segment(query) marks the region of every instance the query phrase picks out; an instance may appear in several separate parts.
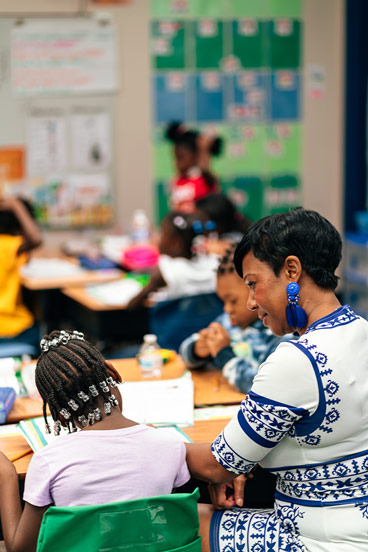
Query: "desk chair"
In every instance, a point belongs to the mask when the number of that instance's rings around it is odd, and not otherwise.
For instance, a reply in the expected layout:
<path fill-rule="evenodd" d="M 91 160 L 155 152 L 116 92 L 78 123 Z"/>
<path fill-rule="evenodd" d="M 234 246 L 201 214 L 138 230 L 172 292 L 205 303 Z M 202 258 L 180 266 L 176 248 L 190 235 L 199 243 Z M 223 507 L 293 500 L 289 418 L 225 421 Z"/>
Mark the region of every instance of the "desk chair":
<path fill-rule="evenodd" d="M 192 334 L 208 326 L 217 316 L 223 312 L 223 304 L 215 293 L 204 294 L 179 298 L 160 302 L 149 309 L 149 324 L 150 332 L 156 334 L 158 342 L 162 348 L 173 349 L 179 352 L 179 347 L 183 340 Z"/>
<path fill-rule="evenodd" d="M 197 508 L 199 493 L 197 488 L 192 494 L 182 493 L 112 503 L 104 505 L 68 507 L 50 507 L 43 516 L 38 541 L 37 552 L 110 552 L 201 552 L 201 539 L 198 535 L 199 522 Z"/>

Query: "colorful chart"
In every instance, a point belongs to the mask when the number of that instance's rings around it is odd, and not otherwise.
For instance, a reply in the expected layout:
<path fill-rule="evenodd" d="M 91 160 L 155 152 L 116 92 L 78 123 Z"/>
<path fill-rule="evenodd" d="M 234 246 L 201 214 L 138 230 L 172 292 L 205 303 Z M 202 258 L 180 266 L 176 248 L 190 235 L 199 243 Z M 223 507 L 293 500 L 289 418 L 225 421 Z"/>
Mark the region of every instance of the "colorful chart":
<path fill-rule="evenodd" d="M 167 199 L 170 181 L 174 173 L 172 147 L 164 138 L 165 126 L 173 120 L 185 122 L 188 127 L 201 131 L 210 129 L 223 137 L 225 145 L 222 156 L 213 160 L 212 167 L 220 182 L 223 191 L 233 199 L 240 210 L 252 220 L 302 204 L 301 158 L 302 144 L 302 61 L 303 25 L 302 16 L 303 0 L 167 0 L 151 0 L 152 86 L 154 118 L 152 140 L 154 166 L 155 218 L 158 223 L 169 209 Z"/>

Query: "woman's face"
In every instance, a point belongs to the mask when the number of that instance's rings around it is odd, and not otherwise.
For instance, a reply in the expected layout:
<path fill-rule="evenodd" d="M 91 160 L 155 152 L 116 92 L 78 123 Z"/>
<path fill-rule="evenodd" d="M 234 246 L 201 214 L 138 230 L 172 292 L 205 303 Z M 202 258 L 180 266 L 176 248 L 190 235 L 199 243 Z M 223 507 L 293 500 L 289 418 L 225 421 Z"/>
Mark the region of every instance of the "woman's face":
<path fill-rule="evenodd" d="M 249 293 L 249 289 L 235 272 L 225 272 L 227 273 L 217 275 L 217 294 L 224 304 L 224 311 L 228 314 L 233 326 L 240 326 L 241 328 L 245 328 L 256 321 L 257 317 L 256 313 L 254 311 L 250 311 L 247 307 Z"/>
<path fill-rule="evenodd" d="M 286 287 L 291 280 L 287 276 L 285 270 L 281 269 L 279 276 L 276 276 L 272 268 L 266 262 L 262 262 L 254 256 L 252 250 L 244 257 L 242 265 L 244 282 L 249 287 L 248 308 L 252 310 L 256 310 L 258 316 L 263 322 L 264 326 L 269 327 L 273 334 L 277 336 L 282 336 L 294 330 L 287 325 L 286 311 L 287 299 Z"/>

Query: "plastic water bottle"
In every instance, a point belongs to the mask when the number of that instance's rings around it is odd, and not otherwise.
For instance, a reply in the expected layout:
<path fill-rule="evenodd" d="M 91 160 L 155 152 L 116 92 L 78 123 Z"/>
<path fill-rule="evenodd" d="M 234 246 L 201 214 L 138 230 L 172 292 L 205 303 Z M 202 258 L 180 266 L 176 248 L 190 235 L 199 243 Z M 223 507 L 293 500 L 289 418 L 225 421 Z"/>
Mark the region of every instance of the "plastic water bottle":
<path fill-rule="evenodd" d="M 163 361 L 160 351 L 160 347 L 157 341 L 157 336 L 154 334 L 145 334 L 143 340 L 143 342 L 140 348 L 137 356 L 141 371 L 142 377 L 160 377 L 162 373 L 162 369 Z"/>
<path fill-rule="evenodd" d="M 133 213 L 132 217 L 131 228 L 131 238 L 134 243 L 148 243 L 150 240 L 150 221 L 146 213 L 143 209 L 136 209 Z"/>

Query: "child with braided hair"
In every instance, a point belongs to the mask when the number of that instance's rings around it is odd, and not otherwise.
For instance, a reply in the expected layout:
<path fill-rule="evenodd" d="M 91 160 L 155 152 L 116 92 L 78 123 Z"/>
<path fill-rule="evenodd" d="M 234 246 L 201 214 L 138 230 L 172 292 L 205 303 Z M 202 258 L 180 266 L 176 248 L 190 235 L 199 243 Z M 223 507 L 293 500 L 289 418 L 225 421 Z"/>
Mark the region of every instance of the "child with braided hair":
<path fill-rule="evenodd" d="M 179 351 L 187 365 L 192 368 L 200 368 L 209 363 L 213 364 L 217 369 L 222 370 L 223 375 L 242 392 L 247 393 L 260 364 L 276 347 L 280 342 L 280 338 L 273 335 L 269 329 L 264 326 L 262 321 L 257 319 L 257 313 L 248 309 L 247 304 L 249 289 L 235 271 L 233 260 L 237 243 L 233 243 L 220 261 L 217 270 L 217 294 L 224 304 L 224 312 L 219 316 L 206 328 L 192 335 L 183 341 Z M 292 335 L 288 335 L 287 339 L 292 339 Z"/>
<path fill-rule="evenodd" d="M 18 479 L 14 465 L 0 452 L 0 505 L 2 528 L 7 551 L 30 552 L 36 551 L 38 534 L 43 514 L 50 505 L 63 506 L 93 505 L 172 493 L 172 488 L 181 486 L 189 480 L 189 474 L 185 460 L 185 446 L 180 439 L 154 428 L 139 424 L 126 418 L 122 413 L 122 401 L 118 386 L 122 379 L 112 364 L 104 359 L 100 352 L 86 340 L 81 332 L 55 331 L 41 340 L 41 354 L 36 366 L 36 384 L 44 403 L 43 409 L 47 430 L 51 432 L 46 415 L 48 405 L 54 424 L 54 431 L 57 436 L 62 426 L 70 430 L 33 455 L 26 478 L 24 495 L 25 507 L 22 513 L 18 489 Z"/>

